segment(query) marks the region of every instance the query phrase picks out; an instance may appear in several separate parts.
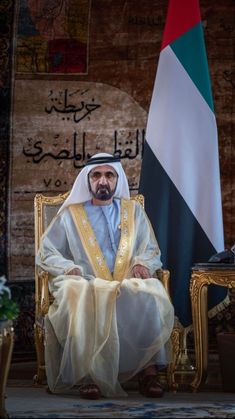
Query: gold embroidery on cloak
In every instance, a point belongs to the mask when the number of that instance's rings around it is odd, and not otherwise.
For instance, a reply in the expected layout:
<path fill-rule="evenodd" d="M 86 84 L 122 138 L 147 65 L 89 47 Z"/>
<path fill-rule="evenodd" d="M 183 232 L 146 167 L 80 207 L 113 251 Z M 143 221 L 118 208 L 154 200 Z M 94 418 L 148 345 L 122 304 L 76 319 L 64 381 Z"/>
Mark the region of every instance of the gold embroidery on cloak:
<path fill-rule="evenodd" d="M 117 254 L 114 268 L 113 279 L 120 281 L 124 279 L 129 269 L 133 243 L 134 225 L 134 208 L 135 208 L 133 200 L 129 200 L 121 199 L 121 236 Z"/>
<path fill-rule="evenodd" d="M 81 241 L 88 258 L 93 269 L 94 273 L 96 277 L 111 281 L 113 280 L 111 273 L 107 265 L 103 254 L 97 241 L 95 235 L 88 218 L 85 210 L 82 204 L 76 204 L 68 206 L 71 213 Z"/>
<path fill-rule="evenodd" d="M 116 280 L 120 281 L 124 279 L 129 267 L 133 242 L 134 226 L 134 202 L 130 200 L 121 199 L 121 236 L 115 263 L 113 277 L 106 263 L 104 256 L 96 239 L 95 235 L 88 218 L 85 210 L 82 204 L 78 204 L 70 205 L 69 208 L 71 213 L 85 251 L 93 269 L 95 276 L 108 280 Z"/>

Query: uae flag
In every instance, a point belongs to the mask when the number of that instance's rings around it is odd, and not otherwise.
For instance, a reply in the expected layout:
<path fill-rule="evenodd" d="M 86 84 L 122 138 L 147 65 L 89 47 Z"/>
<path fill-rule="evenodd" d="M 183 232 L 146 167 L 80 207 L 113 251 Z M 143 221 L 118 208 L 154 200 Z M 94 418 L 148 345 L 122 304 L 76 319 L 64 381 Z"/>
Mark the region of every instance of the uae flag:
<path fill-rule="evenodd" d="M 139 192 L 145 196 L 145 208 L 152 224 L 161 250 L 163 267 L 169 269 L 171 274 L 171 292 L 176 315 L 184 327 L 191 326 L 192 321 L 189 288 L 192 266 L 196 263 L 207 262 L 212 255 L 224 249 L 224 243 L 217 131 L 202 25 L 198 0 L 170 0 L 155 82 L 148 116 L 145 145 L 141 171 Z M 208 293 L 208 305 L 210 318 L 225 305 L 227 292 L 226 288 L 210 285 Z"/>

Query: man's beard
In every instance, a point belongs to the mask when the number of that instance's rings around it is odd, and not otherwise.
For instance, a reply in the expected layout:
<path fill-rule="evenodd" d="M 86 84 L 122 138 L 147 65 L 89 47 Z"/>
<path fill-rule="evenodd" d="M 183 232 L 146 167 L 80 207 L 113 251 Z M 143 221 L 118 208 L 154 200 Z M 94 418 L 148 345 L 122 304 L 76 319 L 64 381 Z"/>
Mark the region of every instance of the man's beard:
<path fill-rule="evenodd" d="M 102 185 L 104 186 L 99 186 L 96 191 L 93 191 L 91 188 L 91 193 L 94 198 L 102 201 L 106 201 L 110 200 L 113 196 L 115 192 L 116 186 L 112 191 L 108 185 Z"/>

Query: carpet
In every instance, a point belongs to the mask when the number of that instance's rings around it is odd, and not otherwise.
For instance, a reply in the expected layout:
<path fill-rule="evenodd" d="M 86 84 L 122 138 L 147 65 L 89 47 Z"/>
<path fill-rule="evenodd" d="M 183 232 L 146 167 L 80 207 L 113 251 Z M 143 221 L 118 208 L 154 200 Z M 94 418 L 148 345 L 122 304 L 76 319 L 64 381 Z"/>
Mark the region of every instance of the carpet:
<path fill-rule="evenodd" d="M 7 397 L 5 405 L 10 418 L 92 418 L 180 418 L 235 418 L 235 407 L 234 394 L 230 393 L 173 393 L 167 392 L 162 399 L 148 399 L 142 396 L 137 392 L 132 391 L 127 398 L 111 399 L 102 399 L 95 401 L 85 401 L 74 395 L 52 395 L 45 392 L 45 388 L 14 388 L 12 387 L 7 389 Z"/>

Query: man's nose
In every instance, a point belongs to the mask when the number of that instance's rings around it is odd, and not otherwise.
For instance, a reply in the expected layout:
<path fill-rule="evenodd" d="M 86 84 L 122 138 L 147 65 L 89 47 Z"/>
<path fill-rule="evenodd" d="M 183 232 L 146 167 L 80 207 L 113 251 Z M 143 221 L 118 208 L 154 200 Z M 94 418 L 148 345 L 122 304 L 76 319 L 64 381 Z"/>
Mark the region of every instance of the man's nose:
<path fill-rule="evenodd" d="M 107 179 L 104 173 L 102 176 L 101 174 L 100 183 L 101 184 L 103 185 L 108 183 Z"/>

